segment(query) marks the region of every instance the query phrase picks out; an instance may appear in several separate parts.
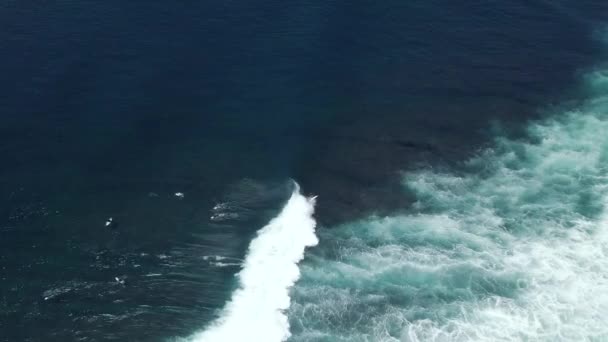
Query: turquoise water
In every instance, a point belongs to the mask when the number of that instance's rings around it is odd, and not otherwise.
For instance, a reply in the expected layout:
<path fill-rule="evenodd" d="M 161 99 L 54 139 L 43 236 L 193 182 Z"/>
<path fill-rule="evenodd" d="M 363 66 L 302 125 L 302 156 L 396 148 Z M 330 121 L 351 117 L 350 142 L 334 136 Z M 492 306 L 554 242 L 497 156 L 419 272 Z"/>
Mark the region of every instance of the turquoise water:
<path fill-rule="evenodd" d="M 404 193 L 411 193 L 416 201 L 412 208 L 391 216 L 374 216 L 321 231 L 319 247 L 312 249 L 301 266 L 302 278 L 292 291 L 293 303 L 289 312 L 294 341 L 608 341 L 608 217 L 605 209 L 608 187 L 608 75 L 605 70 L 598 70 L 585 77 L 585 92 L 592 95 L 574 110 L 558 110 L 544 119 L 529 124 L 525 138 L 497 137 L 491 146 L 465 162 L 460 170 L 421 169 L 403 174 Z"/>

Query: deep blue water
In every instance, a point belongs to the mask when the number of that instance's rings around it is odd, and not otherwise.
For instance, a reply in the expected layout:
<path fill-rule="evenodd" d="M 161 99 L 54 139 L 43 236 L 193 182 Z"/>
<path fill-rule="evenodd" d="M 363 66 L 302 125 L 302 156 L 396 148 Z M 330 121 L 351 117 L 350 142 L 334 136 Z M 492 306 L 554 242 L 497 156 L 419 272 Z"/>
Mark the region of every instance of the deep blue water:
<path fill-rule="evenodd" d="M 373 213 L 384 214 L 409 206 L 412 201 L 398 185 L 401 171 L 423 167 L 450 168 L 471 155 L 497 134 L 521 135 L 529 120 L 540 118 L 551 105 L 575 104 L 582 98 L 577 83 L 581 75 L 603 61 L 602 29 L 608 18 L 608 6 L 601 1 L 498 1 L 461 3 L 444 1 L 312 1 L 288 3 L 283 1 L 162 2 L 158 1 L 6 1 L 0 7 L 0 341 L 159 341 L 190 334 L 205 327 L 218 313 L 234 289 L 238 265 L 217 266 L 214 256 L 242 259 L 255 231 L 278 213 L 292 189 L 288 179 L 296 179 L 305 193 L 319 195 L 315 216 L 322 231 Z M 229 201 L 240 204 L 239 218 L 210 220 L 215 204 Z M 110 216 L 119 224 L 110 230 L 103 225 Z"/>

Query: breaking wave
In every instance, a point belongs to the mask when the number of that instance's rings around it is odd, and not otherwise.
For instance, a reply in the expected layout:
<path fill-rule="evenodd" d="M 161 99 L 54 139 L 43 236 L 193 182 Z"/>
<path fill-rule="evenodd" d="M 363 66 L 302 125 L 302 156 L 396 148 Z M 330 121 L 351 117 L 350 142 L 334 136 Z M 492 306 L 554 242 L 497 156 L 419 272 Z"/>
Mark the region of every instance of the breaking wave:
<path fill-rule="evenodd" d="M 290 336 L 289 323 L 284 311 L 290 306 L 289 291 L 300 275 L 297 263 L 304 258 L 305 248 L 316 245 L 318 240 L 315 234 L 316 223 L 313 217 L 315 199 L 303 197 L 296 184 L 296 188 L 279 215 L 262 228 L 251 242 L 241 270 L 238 274 L 239 286 L 221 313 L 220 317 L 205 330 L 188 339 L 192 341 L 217 342 L 236 341 L 284 341 Z"/>

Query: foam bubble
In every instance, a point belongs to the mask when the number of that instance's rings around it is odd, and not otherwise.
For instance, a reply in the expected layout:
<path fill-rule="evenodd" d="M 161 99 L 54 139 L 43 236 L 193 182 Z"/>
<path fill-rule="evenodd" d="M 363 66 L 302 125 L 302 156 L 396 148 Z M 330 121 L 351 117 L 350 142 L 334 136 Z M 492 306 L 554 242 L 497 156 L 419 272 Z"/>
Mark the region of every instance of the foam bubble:
<path fill-rule="evenodd" d="M 259 231 L 256 238 L 252 240 L 244 262 L 242 271 L 238 273 L 239 287 L 223 310 L 219 319 L 202 332 L 193 336 L 188 340 L 209 342 L 242 341 L 262 341 L 269 342 L 286 340 L 290 335 L 289 322 L 284 312 L 290 305 L 289 290 L 299 277 L 298 263 L 304 256 L 305 248 L 316 245 L 318 240 L 315 234 L 315 222 L 312 216 L 314 209 L 314 199 L 309 199 L 300 194 L 298 186 L 279 215 Z"/>

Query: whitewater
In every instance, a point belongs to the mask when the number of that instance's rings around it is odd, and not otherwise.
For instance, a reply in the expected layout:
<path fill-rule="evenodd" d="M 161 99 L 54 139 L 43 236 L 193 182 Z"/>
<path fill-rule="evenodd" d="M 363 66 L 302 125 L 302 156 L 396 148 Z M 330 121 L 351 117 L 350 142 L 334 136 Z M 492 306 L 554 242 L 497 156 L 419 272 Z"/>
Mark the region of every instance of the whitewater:
<path fill-rule="evenodd" d="M 460 171 L 427 169 L 404 173 L 403 189 L 415 197 L 415 205 L 399 214 L 386 217 L 374 216 L 320 232 L 320 244 L 301 265 L 302 278 L 293 289 L 293 303 L 289 311 L 293 335 L 290 341 L 565 341 L 608 341 L 608 213 L 606 209 L 608 192 L 608 73 L 600 70 L 587 75 L 585 92 L 591 96 L 573 110 L 564 110 L 529 124 L 525 138 L 497 137 L 491 145 L 466 162 Z"/>
<path fill-rule="evenodd" d="M 401 213 L 385 217 L 374 216 L 322 230 L 317 237 L 313 218 L 315 199 L 303 196 L 297 186 L 279 215 L 259 231 L 251 243 L 241 270 L 237 275 L 238 287 L 216 321 L 187 340 L 194 342 L 237 341 L 383 341 L 387 342 L 458 341 L 608 341 L 608 240 L 608 118 L 607 73 L 600 70 L 587 76 L 586 91 L 591 96 L 574 110 L 559 112 L 529 124 L 524 138 L 496 137 L 492 144 L 464 163 L 459 171 L 424 169 L 403 174 L 404 190 L 416 198 L 415 204 Z M 303 261 L 306 248 L 316 246 Z"/>
<path fill-rule="evenodd" d="M 391 341 L 395 342 L 450 341 L 608 341 L 608 232 L 608 98 L 605 94 L 608 76 L 599 70 L 588 76 L 586 84 L 592 97 L 574 110 L 558 113 L 529 124 L 525 138 L 497 137 L 491 146 L 465 162 L 461 171 L 424 169 L 403 174 L 403 189 L 416 197 L 415 205 L 400 214 L 386 217 L 375 216 L 320 231 L 317 237 L 313 218 L 315 199 L 304 197 L 297 186 L 279 215 L 259 231 L 250 244 L 242 269 L 237 275 L 239 286 L 215 322 L 186 340 L 194 342 L 234 341 Z M 303 260 L 306 248 L 319 245 Z"/>
<path fill-rule="evenodd" d="M 290 335 L 289 323 L 285 311 L 290 305 L 289 290 L 300 276 L 297 263 L 302 260 L 307 247 L 315 246 L 318 242 L 315 232 L 316 223 L 313 217 L 315 197 L 307 198 L 300 193 L 299 185 L 295 184 L 295 190 L 279 214 L 264 227 L 258 231 L 257 235 L 250 244 L 242 269 L 237 275 L 239 286 L 221 313 L 219 318 L 203 331 L 189 338 L 188 341 L 197 342 L 256 341 L 285 341 Z"/>

